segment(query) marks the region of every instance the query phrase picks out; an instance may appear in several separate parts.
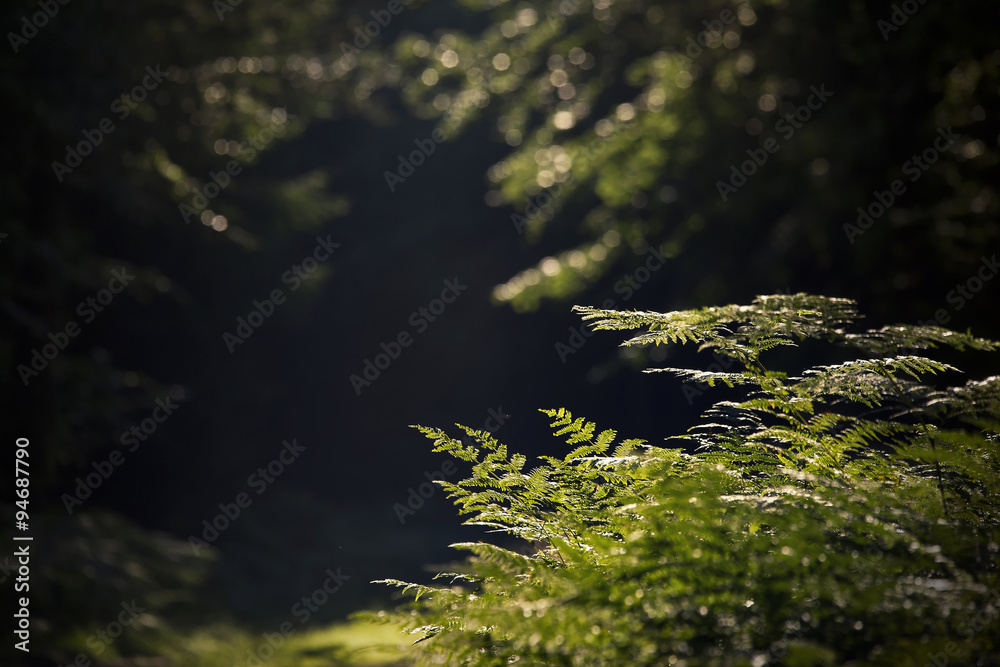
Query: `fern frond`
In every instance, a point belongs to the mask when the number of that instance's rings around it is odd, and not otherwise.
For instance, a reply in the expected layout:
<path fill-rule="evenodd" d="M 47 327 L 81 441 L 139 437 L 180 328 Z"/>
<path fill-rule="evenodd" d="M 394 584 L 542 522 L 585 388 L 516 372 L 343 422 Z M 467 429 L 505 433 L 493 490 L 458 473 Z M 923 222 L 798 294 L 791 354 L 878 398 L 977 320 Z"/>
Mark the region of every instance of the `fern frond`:
<path fill-rule="evenodd" d="M 987 339 L 976 337 L 966 333 L 955 332 L 938 326 L 896 325 L 856 334 L 848 334 L 844 337 L 846 344 L 876 356 L 883 356 L 894 353 L 901 349 L 928 349 L 946 345 L 960 351 L 969 350 L 992 351 L 1000 349 L 1000 343 Z"/>
<path fill-rule="evenodd" d="M 830 366 L 823 366 L 805 371 L 806 377 L 793 386 L 793 391 L 800 396 L 818 397 L 823 396 L 838 396 L 873 407 L 891 398 L 902 399 L 899 395 L 899 384 L 895 376 L 905 374 L 919 381 L 922 375 L 958 370 L 952 366 L 923 357 L 913 356 L 899 356 L 887 358 L 858 360 Z"/>
<path fill-rule="evenodd" d="M 948 419 L 960 417 L 967 418 L 973 418 L 981 415 L 996 414 L 1000 413 L 1000 376 L 991 376 L 979 381 L 971 380 L 961 387 L 955 387 L 933 392 L 927 396 L 923 406 L 937 416 Z"/>
<path fill-rule="evenodd" d="M 650 368 L 642 371 L 646 373 L 668 372 L 676 375 L 688 382 L 701 383 L 706 383 L 714 388 L 715 382 L 720 381 L 731 388 L 737 385 L 750 384 L 760 385 L 761 379 L 754 374 L 748 372 L 740 373 L 711 372 L 692 369 L 672 368 Z"/>
<path fill-rule="evenodd" d="M 414 595 L 414 600 L 419 600 L 421 596 L 428 595 L 442 595 L 448 597 L 455 597 L 456 593 L 450 589 L 439 588 L 410 583 L 394 579 L 381 579 L 372 581 L 371 583 L 383 584 L 399 588 L 402 595 L 410 594 Z"/>
<path fill-rule="evenodd" d="M 416 598 L 395 617 L 427 647 L 425 664 L 459 664 L 482 667 L 516 664 L 662 665 L 683 654 L 690 664 L 763 664 L 778 646 L 787 664 L 847 664 L 879 647 L 882 664 L 914 664 L 949 645 L 971 648 L 970 627 L 984 651 L 955 658 L 961 665 L 993 657 L 1000 626 L 995 618 L 984 625 L 975 612 L 991 605 L 1000 583 L 1000 376 L 940 389 L 924 383 L 956 368 L 907 351 L 938 346 L 990 351 L 997 343 L 935 327 L 890 327 L 850 334 L 859 317 L 852 301 L 797 294 L 758 297 L 749 305 L 660 313 L 576 308 L 595 329 L 642 330 L 622 344 L 692 343 L 717 353 L 718 372 L 674 368 L 652 369 L 711 386 L 725 384 L 741 396 L 712 405 L 697 424 L 659 448 L 618 434 L 561 408 L 546 410 L 553 433 L 570 447 L 540 458 L 533 467 L 489 434 L 462 427 L 462 441 L 435 429 L 419 429 L 439 450 L 473 464 L 466 480 L 440 483 L 470 525 L 505 534 L 522 548 L 476 541 L 451 545 L 469 553 L 461 567 L 439 576 L 469 587 L 437 588 L 384 580 Z M 790 374 L 765 367 L 769 351 L 807 339 L 863 350 L 871 356 Z M 742 369 L 724 372 L 731 364 L 724 357 L 742 362 Z M 800 639 L 787 642 L 791 627 Z"/>

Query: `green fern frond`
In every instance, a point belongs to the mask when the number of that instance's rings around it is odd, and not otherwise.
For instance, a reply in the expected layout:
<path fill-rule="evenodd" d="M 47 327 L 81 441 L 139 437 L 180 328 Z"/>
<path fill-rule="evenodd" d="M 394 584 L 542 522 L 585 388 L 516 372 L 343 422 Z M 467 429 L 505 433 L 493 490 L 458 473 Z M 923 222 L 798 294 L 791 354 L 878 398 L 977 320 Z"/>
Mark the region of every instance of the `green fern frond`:
<path fill-rule="evenodd" d="M 973 336 L 967 333 L 955 332 L 938 326 L 896 325 L 869 331 L 864 333 L 848 334 L 844 337 L 846 344 L 876 356 L 883 356 L 895 353 L 902 349 L 928 349 L 940 346 L 951 347 L 960 351 L 967 350 L 992 351 L 1000 349 L 1000 343 L 990 340 Z"/>
<path fill-rule="evenodd" d="M 688 382 L 701 383 L 706 383 L 714 388 L 715 382 L 720 381 L 732 388 L 737 385 L 750 384 L 760 385 L 761 379 L 750 372 L 737 373 L 715 372 L 702 371 L 693 369 L 671 368 L 649 368 L 642 372 L 649 373 L 667 372 L 674 374 Z"/>
<path fill-rule="evenodd" d="M 963 664 L 1000 654 L 1000 616 L 983 624 L 976 612 L 994 604 L 989 592 L 1000 589 L 1000 376 L 940 389 L 923 381 L 957 369 L 907 350 L 943 347 L 992 352 L 997 343 L 935 327 L 890 327 L 852 334 L 859 317 L 852 301 L 798 294 L 757 297 L 751 304 L 664 313 L 576 308 L 595 329 L 643 330 L 622 344 L 690 343 L 743 363 L 742 370 L 650 369 L 711 386 L 728 385 L 739 397 L 711 405 L 698 424 L 659 447 L 627 438 L 563 409 L 546 409 L 554 436 L 569 445 L 525 468 L 527 461 L 487 433 L 462 427 L 462 441 L 435 429 L 419 428 L 436 449 L 473 464 L 466 480 L 440 483 L 469 524 L 507 535 L 504 543 L 466 542 L 451 546 L 470 553 L 459 569 L 440 575 L 456 586 L 441 588 L 384 580 L 416 598 L 394 618 L 420 637 L 425 663 L 492 667 L 513 664 L 661 665 L 681 657 L 689 664 L 847 664 L 878 649 L 880 664 L 919 663 L 950 644 L 970 648 L 955 661 Z M 767 369 L 773 349 L 809 339 L 869 354 L 791 374 Z"/>
<path fill-rule="evenodd" d="M 980 415 L 1000 413 L 1000 376 L 991 376 L 980 381 L 970 380 L 964 386 L 949 388 L 931 393 L 925 398 L 924 407 L 940 418 L 973 418 Z"/>
<path fill-rule="evenodd" d="M 461 542 L 449 545 L 449 547 L 458 550 L 469 551 L 479 558 L 484 560 L 501 563 L 507 566 L 514 566 L 520 568 L 524 568 L 529 566 L 532 559 L 529 557 L 501 547 L 487 543 L 481 542 Z"/>
<path fill-rule="evenodd" d="M 899 356 L 887 358 L 858 360 L 830 366 L 823 366 L 805 371 L 805 378 L 793 385 L 793 391 L 800 396 L 816 397 L 827 396 L 839 396 L 873 407 L 893 398 L 900 399 L 899 392 L 900 385 L 894 376 L 905 374 L 919 381 L 923 375 L 958 370 L 952 366 L 923 357 L 913 356 Z"/>
<path fill-rule="evenodd" d="M 447 589 L 432 587 L 400 581 L 395 579 L 383 579 L 370 582 L 372 583 L 384 584 L 401 589 L 400 594 L 404 595 L 409 594 L 414 595 L 414 600 L 419 600 L 421 596 L 430 595 L 441 595 L 447 597 L 453 597 L 457 595 L 451 589 Z"/>

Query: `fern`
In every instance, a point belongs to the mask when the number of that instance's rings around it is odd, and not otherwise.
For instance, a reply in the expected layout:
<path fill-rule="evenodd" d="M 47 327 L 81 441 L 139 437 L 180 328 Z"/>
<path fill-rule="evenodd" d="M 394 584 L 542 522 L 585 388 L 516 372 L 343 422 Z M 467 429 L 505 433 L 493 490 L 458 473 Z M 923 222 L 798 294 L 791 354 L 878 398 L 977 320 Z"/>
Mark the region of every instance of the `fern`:
<path fill-rule="evenodd" d="M 673 368 L 650 369 L 714 387 L 718 382 L 747 393 L 740 399 L 716 402 L 691 429 L 658 447 L 620 436 L 564 409 L 543 410 L 564 446 L 563 454 L 543 456 L 535 467 L 484 432 L 461 427 L 466 444 L 437 429 L 417 427 L 441 451 L 472 466 L 467 479 L 441 483 L 470 525 L 484 526 L 520 539 L 521 549 L 475 541 L 451 546 L 470 554 L 457 572 L 442 573 L 450 588 L 382 580 L 413 600 L 391 615 L 422 642 L 421 665 L 752 665 L 929 664 L 947 657 L 951 664 L 1000 664 L 1000 377 L 972 380 L 953 388 L 926 384 L 957 368 L 911 351 L 947 346 L 960 351 L 995 351 L 998 343 L 936 327 L 895 326 L 855 332 L 859 317 L 852 301 L 799 294 L 758 297 L 752 304 L 664 313 L 624 312 L 576 307 L 595 328 L 615 331 L 646 330 L 625 340 L 624 345 L 693 344 L 739 361 L 743 367 L 725 374 Z M 765 367 L 775 347 L 798 345 L 807 338 L 859 353 L 862 357 L 789 374 Z"/>

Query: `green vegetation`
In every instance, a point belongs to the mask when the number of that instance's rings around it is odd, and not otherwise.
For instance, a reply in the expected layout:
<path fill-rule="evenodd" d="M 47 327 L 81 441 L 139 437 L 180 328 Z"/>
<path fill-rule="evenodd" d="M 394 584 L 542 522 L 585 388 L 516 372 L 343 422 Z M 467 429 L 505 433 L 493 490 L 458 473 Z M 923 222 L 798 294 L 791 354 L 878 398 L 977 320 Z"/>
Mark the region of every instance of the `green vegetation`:
<path fill-rule="evenodd" d="M 990 379 L 949 390 L 918 381 L 953 379 L 961 349 L 925 360 L 921 345 L 991 351 L 991 343 L 930 326 L 848 334 L 849 302 L 774 296 L 751 307 L 690 311 L 684 316 L 582 310 L 602 327 L 650 329 L 617 358 L 568 328 L 569 303 L 674 310 L 783 290 L 850 296 L 882 320 L 930 321 L 998 339 L 996 255 L 1000 242 L 1000 61 L 996 3 L 676 0 L 234 1 L 15 0 L 0 9 L 8 45 L 0 54 L 8 158 L 0 166 L 1 395 L 7 396 L 0 440 L 31 437 L 32 660 L 66 665 L 79 655 L 122 666 L 164 656 L 178 665 L 240 665 L 326 569 L 341 567 L 354 578 L 265 664 L 354 664 L 394 633 L 394 626 L 330 625 L 394 592 L 367 582 L 378 575 L 414 579 L 455 523 L 431 504 L 404 527 L 392 510 L 428 463 L 399 436 L 410 422 L 502 406 L 519 416 L 539 405 L 565 405 L 631 434 L 673 433 L 691 421 L 676 385 L 651 398 L 628 368 L 688 358 L 638 343 L 696 343 L 726 362 L 715 372 L 678 369 L 688 399 L 718 392 L 720 402 L 670 449 L 613 439 L 566 412 L 550 414 L 578 452 L 548 459 L 515 488 L 522 464 L 480 433 L 473 449 L 451 449 L 443 432 L 424 431 L 486 475 L 449 487 L 464 512 L 521 544 L 474 545 L 456 591 L 421 596 L 415 616 L 380 618 L 444 629 L 420 645 L 484 661 L 477 646 L 528 662 L 702 660 L 730 637 L 728 659 L 820 660 L 911 655 L 920 665 L 953 638 L 958 661 L 990 660 L 996 618 L 974 619 L 995 593 L 994 481 L 997 383 Z M 192 551 L 188 541 L 273 453 L 278 442 L 295 435 L 308 444 L 311 461 L 283 478 L 207 550 Z M 469 295 L 361 397 L 349 380 L 452 275 L 469 285 Z M 279 287 L 291 297 L 240 345 L 231 332 Z M 134 599 L 144 610 L 136 625 L 108 645 L 87 641 Z M 340 246 L 300 282 L 284 282 L 319 243 Z M 170 396 L 178 413 L 135 442 L 130 435 Z M 0 535 L 10 542 L 17 505 L 0 499 Z M 0 664 L 17 664 L 23 656 L 9 644 L 0 649 Z M 390 177 L 419 149 L 404 186 Z M 0 584 L 11 585 L 14 559 L 0 558 Z M 635 637 L 643 658 L 613 654 Z M 893 6 L 916 8 L 891 29 Z M 122 451 L 111 478 L 97 471 Z M 994 354 L 979 375 L 1000 373 Z"/>
<path fill-rule="evenodd" d="M 440 483 L 473 524 L 515 537 L 519 546 L 481 542 L 452 545 L 473 554 L 454 571 L 439 574 L 450 586 L 431 586 L 388 580 L 415 599 L 390 617 L 417 635 L 425 648 L 419 664 L 480 665 L 880 665 L 929 664 L 994 664 L 1000 657 L 1000 446 L 1000 376 L 937 388 L 927 378 L 956 371 L 952 366 L 911 352 L 944 346 L 960 350 L 995 351 L 998 343 L 936 327 L 896 326 L 853 332 L 857 314 L 852 301 L 799 294 L 759 297 L 750 305 L 662 313 L 576 309 L 599 330 L 646 329 L 624 345 L 695 344 L 738 362 L 738 370 L 724 374 L 665 368 L 692 381 L 740 387 L 741 398 L 717 402 L 673 448 L 626 440 L 562 409 L 544 411 L 572 449 L 564 458 L 542 456 L 542 464 L 525 471 L 526 460 L 486 433 L 461 427 L 476 443 L 468 446 L 438 429 L 417 427 L 434 442 L 434 449 L 474 465 L 467 480 Z M 808 368 L 795 375 L 764 366 L 781 357 L 779 347 L 817 343 L 852 354 L 836 363 Z"/>
<path fill-rule="evenodd" d="M 992 173 L 997 163 L 996 123 L 987 120 L 1000 76 L 1000 59 L 993 36 L 974 26 L 996 22 L 996 9 L 977 2 L 923 3 L 901 28 L 883 29 L 895 5 L 776 0 L 683 2 L 546 0 L 531 3 L 466 0 L 462 3 L 490 18 L 480 30 L 442 27 L 430 34 L 407 34 L 396 42 L 394 56 L 404 72 L 399 84 L 417 115 L 437 118 L 453 134 L 480 121 L 507 150 L 487 171 L 487 202 L 511 214 L 510 234 L 520 232 L 531 245 L 523 269 L 495 288 L 493 298 L 520 311 L 537 309 L 547 301 L 597 302 L 596 289 L 634 266 L 633 247 L 655 238 L 672 263 L 660 277 L 671 304 L 719 303 L 793 286 L 819 293 L 861 294 L 875 313 L 893 313 L 895 290 L 927 284 L 917 266 L 935 266 L 939 293 L 920 306 L 933 312 L 951 283 L 972 273 L 980 257 L 963 254 L 972 246 L 995 248 L 997 200 Z M 875 190 L 898 208 L 869 222 L 856 211 L 875 202 Z M 940 133 L 955 137 L 943 154 L 919 158 Z M 826 272 L 818 290 L 802 283 L 805 262 Z M 746 280 L 750 265 L 761 288 L 735 296 L 733 286 Z M 901 196 L 887 191 L 898 178 Z M 721 256 L 741 258 L 733 262 L 711 261 Z"/>
<path fill-rule="evenodd" d="M 397 628 L 365 622 L 357 622 L 311 629 L 283 638 L 277 633 L 268 633 L 271 641 L 261 634 L 254 635 L 232 626 L 206 627 L 191 635 L 156 633 L 156 639 L 146 643 L 147 651 L 170 659 L 172 667 L 201 667 L 209 665 L 251 667 L 266 665 L 270 667 L 329 667 L 333 665 L 352 665 L 362 667 L 400 667 L 406 663 L 402 658 L 411 650 L 401 638 Z"/>
<path fill-rule="evenodd" d="M 366 622 L 353 622 L 308 629 L 283 637 L 279 631 L 254 633 L 234 624 L 208 624 L 194 631 L 184 632 L 160 625 L 146 627 L 120 645 L 110 646 L 107 650 L 95 652 L 92 645 L 87 650 L 83 636 L 75 638 L 81 652 L 97 655 L 100 664 L 119 665 L 145 664 L 156 665 L 168 664 L 172 667 L 324 667 L 348 665 L 362 667 L 402 667 L 411 663 L 404 658 L 413 651 L 395 626 Z"/>

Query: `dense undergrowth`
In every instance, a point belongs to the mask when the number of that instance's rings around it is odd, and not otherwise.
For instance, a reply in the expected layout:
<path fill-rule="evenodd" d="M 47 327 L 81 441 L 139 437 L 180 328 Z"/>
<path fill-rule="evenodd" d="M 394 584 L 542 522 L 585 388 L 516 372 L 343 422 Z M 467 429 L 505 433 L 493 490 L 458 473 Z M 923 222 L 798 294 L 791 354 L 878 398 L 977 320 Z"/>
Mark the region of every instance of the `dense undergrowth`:
<path fill-rule="evenodd" d="M 958 369 L 925 356 L 931 348 L 948 347 L 961 351 L 994 351 L 997 343 L 937 327 L 897 326 L 855 331 L 858 314 L 850 300 L 796 294 L 760 297 L 751 304 L 665 313 L 611 311 L 576 307 L 597 330 L 643 330 L 623 345 L 694 344 L 735 361 L 730 373 L 663 368 L 692 382 L 741 388 L 743 399 L 716 402 L 697 425 L 662 447 L 624 438 L 563 410 L 544 410 L 571 450 L 563 456 L 544 456 L 534 468 L 487 433 L 460 426 L 472 445 L 435 428 L 418 427 L 437 450 L 472 465 L 469 477 L 456 483 L 440 482 L 471 525 L 485 526 L 518 538 L 524 548 L 512 549 L 484 542 L 452 545 L 471 554 L 432 586 L 385 580 L 413 598 L 394 613 L 376 615 L 405 625 L 421 645 L 420 664 L 481 665 L 944 665 L 1000 664 L 1000 579 L 997 568 L 1000 509 L 1000 376 L 943 387 L 929 383 Z M 810 339 L 849 351 L 849 360 L 790 373 L 767 369 L 771 350 Z"/>

